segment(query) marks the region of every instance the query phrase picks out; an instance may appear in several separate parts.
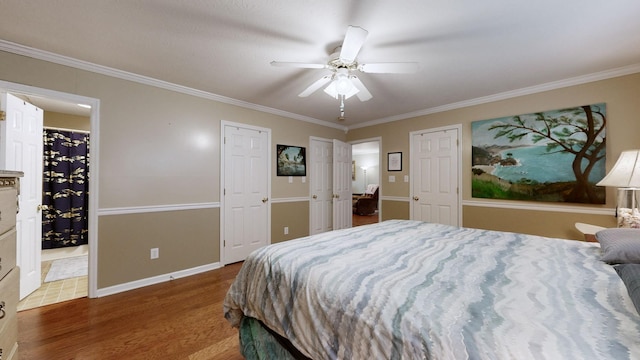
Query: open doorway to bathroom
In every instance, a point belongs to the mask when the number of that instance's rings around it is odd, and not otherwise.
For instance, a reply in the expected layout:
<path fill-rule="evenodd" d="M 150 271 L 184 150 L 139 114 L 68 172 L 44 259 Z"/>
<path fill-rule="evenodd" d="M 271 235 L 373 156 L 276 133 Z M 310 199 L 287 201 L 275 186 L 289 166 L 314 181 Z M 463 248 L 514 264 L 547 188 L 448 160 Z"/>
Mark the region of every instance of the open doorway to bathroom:
<path fill-rule="evenodd" d="M 353 206 L 352 217 L 352 225 L 357 226 L 380 222 L 381 213 L 379 196 L 380 192 L 380 139 L 376 138 L 356 143 L 352 143 L 352 192 L 353 196 L 352 201 Z"/>
<path fill-rule="evenodd" d="M 41 286 L 18 303 L 19 311 L 88 296 L 88 232 L 89 140 L 91 125 L 91 109 L 81 108 L 76 104 L 30 95 L 15 95 L 44 110 L 43 129 L 43 178 L 42 217 Z"/>

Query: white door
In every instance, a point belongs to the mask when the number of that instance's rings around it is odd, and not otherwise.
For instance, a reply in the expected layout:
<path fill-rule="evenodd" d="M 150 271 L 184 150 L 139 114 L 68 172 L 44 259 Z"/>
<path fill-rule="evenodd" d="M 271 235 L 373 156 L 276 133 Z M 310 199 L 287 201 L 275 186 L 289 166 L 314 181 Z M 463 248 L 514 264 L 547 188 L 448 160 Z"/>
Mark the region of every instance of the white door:
<path fill-rule="evenodd" d="M 333 143 L 333 229 L 335 230 L 352 227 L 352 145 L 334 139 Z"/>
<path fill-rule="evenodd" d="M 1 168 L 7 170 L 17 170 L 25 173 L 20 181 L 19 210 L 16 221 L 17 241 L 17 264 L 20 268 L 20 300 L 40 287 L 41 279 L 42 220 L 40 210 L 42 195 L 42 185 L 43 171 L 42 167 L 43 147 L 43 110 L 36 107 L 10 94 L 2 93 L 2 103 L 3 109 L 6 113 L 6 121 L 1 122 L 0 129 L 2 133 L 1 140 Z"/>
<path fill-rule="evenodd" d="M 223 263 L 227 264 L 244 260 L 251 252 L 270 243 L 270 203 L 269 199 L 270 193 L 269 187 L 270 181 L 269 161 L 270 155 L 270 137 L 267 129 L 227 125 L 223 125 L 224 142 L 223 147 L 224 156 L 223 201 L 224 217 L 222 223 Z"/>
<path fill-rule="evenodd" d="M 449 128 L 444 130 L 417 132 L 411 134 L 411 201 L 411 218 L 417 220 L 459 226 L 460 217 L 459 184 L 459 145 L 457 128 Z"/>
<path fill-rule="evenodd" d="M 333 230 L 333 143 L 329 140 L 311 138 L 310 141 L 309 172 L 310 200 L 310 233 L 311 235 Z"/>

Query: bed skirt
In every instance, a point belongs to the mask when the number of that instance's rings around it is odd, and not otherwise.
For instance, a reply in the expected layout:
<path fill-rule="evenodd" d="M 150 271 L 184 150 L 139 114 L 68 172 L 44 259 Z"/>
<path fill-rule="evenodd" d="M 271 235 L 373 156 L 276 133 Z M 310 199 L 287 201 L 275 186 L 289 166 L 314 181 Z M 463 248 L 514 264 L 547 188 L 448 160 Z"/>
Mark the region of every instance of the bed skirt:
<path fill-rule="evenodd" d="M 300 352 L 287 340 L 266 327 L 260 321 L 250 317 L 244 316 L 241 321 L 239 330 L 240 346 L 241 352 L 244 357 L 249 360 L 264 360 L 268 359 L 291 360 L 310 360 Z"/>

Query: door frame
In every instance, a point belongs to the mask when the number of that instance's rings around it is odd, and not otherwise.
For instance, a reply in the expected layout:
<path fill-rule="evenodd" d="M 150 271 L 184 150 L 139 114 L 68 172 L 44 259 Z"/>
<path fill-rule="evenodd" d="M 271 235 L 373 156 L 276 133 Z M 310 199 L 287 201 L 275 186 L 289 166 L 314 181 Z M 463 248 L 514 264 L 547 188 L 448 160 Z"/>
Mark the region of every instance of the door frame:
<path fill-rule="evenodd" d="M 378 177 L 377 182 L 379 187 L 378 190 L 378 206 L 377 204 L 378 212 L 378 222 L 381 222 L 382 216 L 382 212 L 383 210 L 381 205 L 382 203 L 382 196 L 383 192 L 382 185 L 382 170 L 383 172 L 382 166 L 383 162 L 382 151 L 382 136 L 377 137 L 355 140 L 348 143 L 353 146 L 362 143 L 374 142 L 378 142 Z M 352 159 L 353 157 L 353 151 L 352 153 Z"/>
<path fill-rule="evenodd" d="M 453 125 L 413 131 L 409 133 L 409 193 L 409 207 L 410 213 L 409 215 L 410 219 L 414 219 L 412 200 L 414 196 L 413 192 L 414 170 L 411 162 L 414 155 L 412 152 L 415 146 L 413 139 L 415 135 L 427 133 L 433 133 L 453 130 L 457 131 L 457 158 L 458 163 L 457 170 L 457 188 L 458 186 L 457 197 L 458 226 L 462 226 L 463 222 L 462 213 L 462 136 L 463 138 L 462 129 L 462 124 L 455 124 Z"/>
<path fill-rule="evenodd" d="M 0 89 L 9 93 L 30 96 L 35 96 L 73 103 L 79 103 L 91 105 L 90 122 L 91 130 L 90 169 L 88 223 L 89 221 L 88 238 L 89 249 L 88 252 L 88 298 L 97 298 L 98 258 L 98 222 L 97 218 L 99 179 L 99 125 L 100 103 L 99 99 L 42 88 L 19 84 L 0 80 Z"/>
<path fill-rule="evenodd" d="M 225 161 L 225 127 L 230 126 L 258 131 L 263 131 L 267 133 L 267 158 L 269 163 L 267 167 L 267 193 L 268 203 L 266 224 L 267 222 L 267 245 L 271 244 L 271 176 L 273 163 L 272 160 L 272 130 L 269 128 L 265 128 L 231 121 L 221 120 L 220 125 L 220 187 L 219 191 L 220 197 L 220 233 L 219 237 L 220 259 L 220 265 L 226 266 L 224 241 L 225 227 L 224 217 L 225 211 L 225 198 L 224 194 L 225 188 L 225 172 L 227 165 Z"/>

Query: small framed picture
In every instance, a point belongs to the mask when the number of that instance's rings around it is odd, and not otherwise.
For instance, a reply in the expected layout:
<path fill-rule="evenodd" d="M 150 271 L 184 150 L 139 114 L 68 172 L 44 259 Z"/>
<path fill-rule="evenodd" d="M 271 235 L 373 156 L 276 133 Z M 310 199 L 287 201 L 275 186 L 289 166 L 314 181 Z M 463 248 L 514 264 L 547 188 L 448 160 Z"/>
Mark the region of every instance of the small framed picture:
<path fill-rule="evenodd" d="M 387 167 L 388 171 L 402 171 L 402 152 L 391 152 L 393 153 L 388 153 L 388 162 Z"/>
<path fill-rule="evenodd" d="M 298 146 L 283 145 L 277 144 L 277 176 L 306 176 L 306 148 Z"/>

